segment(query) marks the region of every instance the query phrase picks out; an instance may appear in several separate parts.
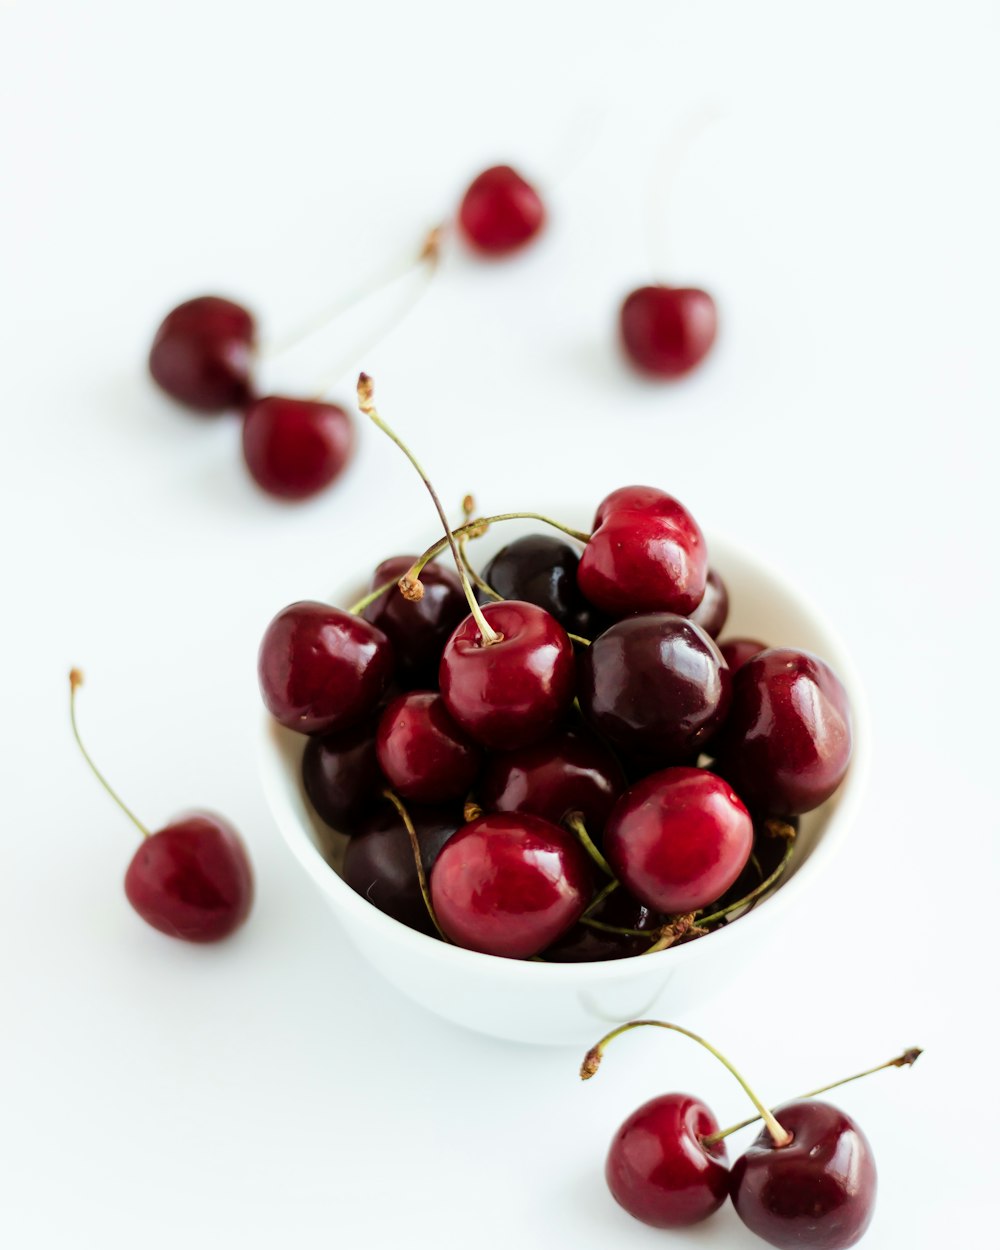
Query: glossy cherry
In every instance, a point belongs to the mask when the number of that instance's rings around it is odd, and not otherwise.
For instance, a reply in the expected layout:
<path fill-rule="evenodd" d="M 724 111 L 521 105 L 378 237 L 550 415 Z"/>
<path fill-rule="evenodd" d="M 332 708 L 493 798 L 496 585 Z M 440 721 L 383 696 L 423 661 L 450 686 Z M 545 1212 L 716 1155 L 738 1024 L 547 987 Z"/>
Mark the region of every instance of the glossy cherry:
<path fill-rule="evenodd" d="M 256 399 L 246 410 L 243 427 L 243 450 L 245 461 L 253 479 L 268 493 L 280 498 L 294 500 L 307 498 L 322 490 L 340 475 L 353 454 L 355 439 L 354 422 L 344 409 L 330 403 L 277 396 Z"/>
<path fill-rule="evenodd" d="M 578 554 L 568 543 L 549 535 L 533 534 L 515 540 L 499 550 L 483 571 L 483 580 L 503 598 L 530 602 L 548 611 L 568 632 L 591 638 L 610 624 L 584 597 L 577 584 Z M 491 602 L 484 595 L 480 602 Z"/>
<path fill-rule="evenodd" d="M 198 412 L 212 414 L 243 407 L 251 397 L 251 372 L 255 351 L 255 326 L 253 316 L 240 305 L 219 297 L 203 296 L 184 302 L 168 313 L 156 332 L 149 357 L 149 368 L 154 381 L 172 398 Z"/>
<path fill-rule="evenodd" d="M 802 814 L 820 805 L 837 789 L 846 772 L 850 759 L 852 741 L 847 696 L 838 678 L 824 661 L 803 651 L 769 648 L 744 663 L 733 678 L 732 702 L 726 723 L 713 746 L 716 770 L 728 779 L 752 809 L 781 814 Z"/>
<path fill-rule="evenodd" d="M 636 289 L 627 296 L 621 307 L 619 321 L 621 342 L 628 359 L 644 373 L 663 378 L 678 378 L 688 373 L 702 361 L 715 341 L 718 320 L 715 301 L 702 289 L 651 285 Z"/>
<path fill-rule="evenodd" d="M 460 582 L 453 570 L 432 561 L 424 567 L 420 575 L 424 595 L 417 601 L 408 600 L 394 586 L 365 607 L 362 616 L 389 637 L 395 655 L 397 678 L 404 686 L 430 688 L 437 684 L 441 653 L 448 639 L 459 624 L 468 614 L 468 605 Z M 399 579 L 411 568 L 417 556 L 402 555 L 385 560 L 375 570 L 369 586 L 370 590 Z"/>
<path fill-rule="evenodd" d="M 318 815 L 335 830 L 350 834 L 372 808 L 384 783 L 378 764 L 375 740 L 376 722 L 368 719 L 348 729 L 311 737 L 306 745 L 302 761 L 302 777 L 307 796 Z"/>
<path fill-rule="evenodd" d="M 687 618 L 666 613 L 652 613 L 624 619 L 603 633 L 579 658 L 578 696 L 585 717 L 602 736 L 629 759 L 651 768 L 686 761 L 697 755 L 726 716 L 730 695 L 730 674 L 713 640 Z"/>
<path fill-rule="evenodd" d="M 767 650 L 767 644 L 751 638 L 737 637 L 718 642 L 719 649 L 725 660 L 729 669 L 733 674 L 747 662 L 762 651 Z"/>
<path fill-rule="evenodd" d="M 480 252 L 496 256 L 512 252 L 523 246 L 539 232 L 545 221 L 544 205 L 536 190 L 509 165 L 498 165 L 485 170 L 473 180 L 462 199 L 458 214 L 459 229 L 467 241 Z"/>
<path fill-rule="evenodd" d="M 482 750 L 452 719 L 439 693 L 418 691 L 399 696 L 388 704 L 380 719 L 377 736 L 377 751 L 379 764 L 391 787 L 403 798 L 422 803 L 438 803 L 465 797 L 478 776 L 483 760 Z"/>
<path fill-rule="evenodd" d="M 599 845 L 605 823 L 618 797 L 626 789 L 626 779 L 619 763 L 611 752 L 600 740 L 584 729 L 574 729 L 559 733 L 538 744 L 491 756 L 477 790 L 477 798 L 485 811 L 526 812 L 560 825 L 570 813 L 579 812 L 590 836 Z"/>
<path fill-rule="evenodd" d="M 733 1204 L 742 1221 L 757 1235 L 782 1250 L 845 1250 L 860 1239 L 872 1218 L 877 1186 L 876 1169 L 870 1145 L 857 1124 L 838 1108 L 819 1100 L 799 1100 L 777 1108 L 775 1114 L 783 1128 L 792 1134 L 792 1142 L 777 1148 L 767 1128 L 733 1165 L 729 1187 Z"/>
<path fill-rule="evenodd" d="M 258 659 L 258 674 L 263 700 L 271 714 L 284 726 L 302 733 L 321 733 L 348 728 L 362 721 L 373 710 L 391 680 L 394 664 L 391 645 L 384 634 L 360 617 L 320 602 L 300 601 L 282 610 L 270 623 L 261 642 Z"/>
<path fill-rule="evenodd" d="M 707 576 L 707 553 L 704 537 L 690 513 L 673 497 L 655 488 L 636 486 L 621 488 L 605 498 L 596 513 L 592 534 L 579 561 L 578 584 L 586 599 L 614 618 L 640 612 L 663 610 L 687 616 L 697 608 L 704 596 Z"/>
<path fill-rule="evenodd" d="M 664 913 L 673 914 L 695 911 L 716 900 L 736 881 L 748 860 L 753 844 L 753 822 L 746 808 L 726 781 L 704 769 L 673 768 L 657 773 L 636 784 L 618 801 L 605 827 L 604 852 L 616 875 L 642 902 Z"/>
<path fill-rule="evenodd" d="M 619 885 L 599 903 L 590 906 L 582 919 L 543 952 L 545 961 L 561 963 L 593 962 L 639 955 L 650 948 L 666 918 L 644 904 Z M 612 932 L 611 929 L 633 930 L 637 933 Z"/>
<path fill-rule="evenodd" d="M 711 1111 L 701 1100 L 684 1093 L 669 1093 L 649 1100 L 630 1115 L 615 1134 L 606 1160 L 605 1175 L 612 1196 L 631 1216 L 656 1228 L 681 1228 L 700 1222 L 719 1208 L 728 1194 L 729 1176 L 725 1143 L 720 1141 L 707 1148 L 702 1139 L 720 1128 Z"/>
<path fill-rule="evenodd" d="M 572 834 L 540 818 L 524 814 L 490 814 L 466 824 L 446 843 L 430 873 L 430 896 L 440 925 L 452 942 L 468 949 L 511 958 L 528 958 L 542 951 L 571 928 L 585 909 L 593 887 L 588 857 Z"/>
<path fill-rule="evenodd" d="M 715 569 L 709 568 L 707 574 L 704 595 L 698 607 L 691 613 L 689 618 L 702 628 L 712 639 L 717 639 L 726 622 L 729 610 L 729 598 L 727 588 L 721 576 Z"/>
<path fill-rule="evenodd" d="M 442 696 L 452 717 L 476 741 L 491 749 L 508 750 L 537 743 L 554 731 L 567 715 L 574 696 L 574 650 L 565 630 L 548 612 L 528 602 L 510 601 L 483 606 L 482 614 L 491 629 L 502 635 L 501 640 L 485 645 L 477 621 L 468 615 L 446 644 L 440 663 L 439 678 Z"/>
<path fill-rule="evenodd" d="M 431 936 L 437 935 L 421 893 L 412 845 L 398 809 L 384 799 L 348 842 L 344 857 L 342 874 L 345 882 L 377 908 L 409 927 Z M 430 872 L 442 847 L 463 823 L 460 805 L 423 807 L 413 804 L 407 810 L 415 829 L 425 872 Z"/>

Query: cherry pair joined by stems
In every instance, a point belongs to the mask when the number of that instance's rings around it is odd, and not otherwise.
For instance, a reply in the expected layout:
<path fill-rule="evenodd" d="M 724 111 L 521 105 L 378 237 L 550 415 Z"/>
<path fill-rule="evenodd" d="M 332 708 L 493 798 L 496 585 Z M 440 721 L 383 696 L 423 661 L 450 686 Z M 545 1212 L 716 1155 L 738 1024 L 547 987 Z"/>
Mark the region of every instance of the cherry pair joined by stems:
<path fill-rule="evenodd" d="M 239 835 L 226 820 L 207 812 L 193 812 L 155 832 L 150 832 L 127 807 L 101 774 L 84 746 L 77 727 L 75 706 L 76 692 L 84 679 L 76 668 L 70 672 L 70 713 L 73 735 L 88 766 L 105 790 L 139 831 L 143 840 L 129 864 L 125 878 L 125 893 L 132 907 L 149 925 L 170 936 L 201 943 L 217 941 L 229 935 L 244 922 L 250 910 L 253 894 L 252 872 L 247 854 Z"/>
<path fill-rule="evenodd" d="M 704 1039 L 679 1025 L 650 1020 L 629 1022 L 610 1032 L 586 1054 L 580 1074 L 583 1079 L 593 1077 L 610 1042 L 636 1027 L 651 1026 L 679 1032 L 705 1047 L 735 1076 L 756 1107 L 758 1115 L 721 1131 L 706 1104 L 687 1094 L 667 1094 L 650 1100 L 626 1119 L 613 1138 L 604 1171 L 611 1194 L 633 1217 L 659 1228 L 685 1227 L 707 1218 L 730 1196 L 739 1217 L 755 1234 L 783 1250 L 845 1250 L 862 1236 L 873 1214 L 877 1175 L 870 1145 L 861 1130 L 846 1114 L 816 1096 L 883 1068 L 912 1066 L 921 1052 L 915 1047 L 882 1065 L 817 1089 L 770 1112 L 731 1063 Z M 750 1148 L 728 1169 L 725 1138 L 760 1118 L 765 1127 Z"/>

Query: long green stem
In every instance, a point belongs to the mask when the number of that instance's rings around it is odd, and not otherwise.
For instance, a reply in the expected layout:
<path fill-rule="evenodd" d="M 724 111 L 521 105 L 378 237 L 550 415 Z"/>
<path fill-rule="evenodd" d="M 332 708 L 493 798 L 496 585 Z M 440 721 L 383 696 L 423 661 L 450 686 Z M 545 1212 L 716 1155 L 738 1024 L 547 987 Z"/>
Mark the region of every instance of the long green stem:
<path fill-rule="evenodd" d="M 587 1080 L 596 1073 L 606 1048 L 614 1039 L 626 1032 L 639 1027 L 652 1026 L 680 1033 L 701 1045 L 725 1066 L 736 1079 L 749 1097 L 767 1126 L 777 1147 L 786 1146 L 793 1138 L 779 1123 L 772 1112 L 764 1105 L 739 1072 L 726 1057 L 699 1035 L 676 1024 L 655 1020 L 639 1020 L 626 1023 L 611 1031 L 587 1052 L 580 1070 L 581 1079 Z"/>
<path fill-rule="evenodd" d="M 797 1101 L 811 1098 L 854 1081 L 891 1067 L 912 1066 L 923 1051 L 919 1048 L 910 1048 L 898 1056 L 875 1067 L 820 1087 L 798 1096 Z M 702 1139 L 704 1146 L 710 1146 L 722 1140 L 731 1134 L 757 1122 L 762 1118 L 758 1115 L 710 1135 Z"/>
<path fill-rule="evenodd" d="M 615 881 L 615 874 L 605 858 L 589 836 L 583 821 L 582 814 L 578 812 L 572 812 L 565 819 L 565 823 L 577 837 L 592 860 L 603 873 Z"/>
<path fill-rule="evenodd" d="M 388 788 L 383 791 L 383 795 L 396 809 L 409 837 L 414 858 L 420 891 L 429 916 L 440 937 L 447 942 L 448 940 L 438 921 L 431 900 L 417 833 L 407 809 L 395 792 Z"/>
<path fill-rule="evenodd" d="M 70 688 L 70 716 L 73 735 L 80 751 L 92 772 L 108 794 L 144 837 L 151 837 L 150 830 L 144 825 L 124 802 L 99 770 L 83 743 L 76 720 L 76 691 L 83 683 L 83 673 L 74 667 L 69 674 Z"/>
<path fill-rule="evenodd" d="M 706 916 L 699 916 L 697 922 L 701 926 L 716 922 L 728 914 L 751 904 L 771 889 L 783 875 L 793 855 L 795 844 L 795 837 L 788 837 L 781 860 L 771 874 L 741 898 Z"/>

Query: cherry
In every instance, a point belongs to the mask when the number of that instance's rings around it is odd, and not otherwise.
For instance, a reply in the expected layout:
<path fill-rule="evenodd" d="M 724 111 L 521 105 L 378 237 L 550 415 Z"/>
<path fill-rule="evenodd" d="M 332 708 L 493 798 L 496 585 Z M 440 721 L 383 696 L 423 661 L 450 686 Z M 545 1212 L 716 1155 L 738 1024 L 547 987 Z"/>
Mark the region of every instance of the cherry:
<path fill-rule="evenodd" d="M 648 374 L 665 378 L 679 378 L 695 368 L 704 358 L 714 342 L 717 331 L 717 310 L 713 298 L 702 289 L 651 285 L 633 290 L 622 303 L 619 320 L 621 341 L 626 355 L 637 368 Z"/>
<path fill-rule="evenodd" d="M 692 516 L 675 498 L 655 488 L 635 486 L 617 489 L 602 502 L 596 513 L 593 531 L 579 562 L 578 586 L 589 601 L 614 618 L 645 611 L 664 610 L 687 616 L 699 606 L 706 588 L 707 558 L 704 537 Z"/>
<path fill-rule="evenodd" d="M 485 953 L 512 958 L 528 958 L 541 952 L 569 929 L 581 916 L 591 894 L 591 872 L 586 854 L 572 834 L 540 818 L 520 813 L 485 815 L 465 825 L 443 847 L 430 873 L 430 893 L 437 919 L 446 936 L 457 945 Z"/>
<path fill-rule="evenodd" d="M 383 781 L 378 765 L 375 741 L 376 724 L 368 719 L 353 727 L 309 738 L 303 755 L 302 770 L 304 788 L 315 811 L 331 827 L 343 833 L 351 833 L 373 805 Z"/>
<path fill-rule="evenodd" d="M 363 611 L 364 618 L 382 631 L 392 644 L 396 662 L 397 679 L 406 686 L 433 687 L 437 682 L 441 652 L 450 635 L 469 612 L 461 582 L 453 571 L 436 563 L 427 563 L 419 577 L 424 592 L 418 601 L 407 599 L 393 587 L 368 604 Z M 394 583 L 412 567 L 418 557 L 402 555 L 385 560 L 375 570 L 369 587 L 373 591 L 387 583 Z"/>
<path fill-rule="evenodd" d="M 621 620 L 596 639 L 580 656 L 578 693 L 584 716 L 611 745 L 642 766 L 660 767 L 689 760 L 698 753 L 727 714 L 730 695 L 730 675 L 714 642 L 688 618 L 666 613 L 651 613 Z"/>
<path fill-rule="evenodd" d="M 707 573 L 704 596 L 696 609 L 691 613 L 689 618 L 702 628 L 712 639 L 717 639 L 728 617 L 729 605 L 728 591 L 721 577 L 716 570 L 710 568 Z"/>
<path fill-rule="evenodd" d="M 484 581 L 504 599 L 514 599 L 532 603 L 547 610 L 568 632 L 590 638 L 601 632 L 609 624 L 583 596 L 577 584 L 578 553 L 567 543 L 550 535 L 533 534 L 517 539 L 503 547 L 492 559 L 483 571 Z M 485 597 L 480 602 L 490 602 Z"/>
<path fill-rule="evenodd" d="M 378 762 L 390 785 L 404 798 L 423 803 L 438 803 L 463 797 L 473 785 L 482 765 L 482 752 L 451 718 L 440 694 L 433 692 L 414 692 L 398 697 L 387 706 L 379 723 L 377 738 Z"/>
<path fill-rule="evenodd" d="M 343 471 L 353 452 L 355 439 L 353 421 L 340 406 L 317 401 L 270 396 L 253 401 L 246 412 L 243 427 L 243 452 L 251 477 L 268 493 L 283 499 L 304 499 L 321 491 Z"/>
<path fill-rule="evenodd" d="M 342 876 L 347 884 L 376 907 L 408 927 L 436 937 L 434 925 L 421 893 L 418 873 L 411 841 L 399 810 L 391 802 L 383 801 L 349 840 L 345 852 Z M 415 831 L 424 870 L 429 872 L 442 848 L 462 824 L 462 813 L 460 807 L 419 807 L 413 804 L 407 810 Z"/>
<path fill-rule="evenodd" d="M 567 715 L 574 696 L 574 652 L 565 630 L 549 613 L 527 602 L 507 601 L 487 605 L 480 610 L 488 625 L 500 637 L 486 645 L 478 621 L 470 615 L 457 627 L 442 653 L 439 675 L 441 692 L 450 714 L 471 737 L 490 749 L 507 750 L 540 742 L 554 731 Z"/>
<path fill-rule="evenodd" d="M 503 255 L 521 248 L 540 231 L 545 220 L 544 206 L 536 190 L 510 166 L 498 165 L 485 170 L 474 179 L 465 193 L 458 212 L 458 225 L 466 239 L 476 250 L 493 255 Z"/>
<path fill-rule="evenodd" d="M 125 893 L 132 907 L 149 925 L 170 936 L 198 943 L 214 942 L 228 936 L 245 921 L 253 900 L 253 875 L 245 848 L 234 828 L 219 816 L 206 812 L 192 812 L 152 834 L 118 796 L 94 764 L 80 737 L 75 716 L 75 695 L 83 679 L 78 669 L 70 673 L 70 714 L 73 734 L 84 759 L 102 786 L 144 837 L 125 874 Z"/>
<path fill-rule="evenodd" d="M 719 642 L 719 649 L 730 670 L 733 674 L 749 660 L 761 652 L 767 649 L 767 644 L 754 639 L 738 637 Z"/>
<path fill-rule="evenodd" d="M 748 860 L 753 844 L 753 823 L 747 809 L 725 781 L 706 770 L 695 768 L 672 768 L 653 775 L 633 786 L 617 803 L 605 828 L 604 852 L 617 877 L 645 904 L 667 914 L 695 912 L 722 895 L 735 882 Z"/>
<path fill-rule="evenodd" d="M 283 725 L 302 733 L 320 733 L 352 727 L 373 710 L 388 685 L 393 673 L 392 647 L 385 635 L 360 617 L 320 602 L 301 601 L 284 608 L 269 624 L 262 640 L 258 658 L 258 676 L 263 699 L 268 710 Z"/>
<path fill-rule="evenodd" d="M 608 748 L 587 730 L 567 730 L 533 746 L 520 748 L 490 758 L 478 790 L 478 799 L 486 811 L 523 812 L 560 824 L 573 812 L 578 812 L 598 846 L 605 823 L 618 797 L 626 788 L 626 781 L 620 765 Z"/>
<path fill-rule="evenodd" d="M 638 955 L 649 949 L 658 929 L 664 924 L 664 918 L 631 895 L 624 887 L 617 885 L 602 899 L 590 905 L 581 920 L 543 952 L 543 959 L 549 962 L 592 962 Z"/>
<path fill-rule="evenodd" d="M 791 1142 L 778 1147 L 766 1128 L 732 1167 L 730 1192 L 736 1212 L 747 1227 L 770 1244 L 787 1250 L 844 1250 L 858 1242 L 868 1226 L 873 1213 L 877 1183 L 876 1170 L 871 1148 L 860 1128 L 849 1116 L 830 1104 L 815 1100 L 792 1101 L 776 1109 L 781 1125 L 791 1136 Z"/>
<path fill-rule="evenodd" d="M 751 808 L 786 815 L 803 814 L 822 804 L 836 789 L 846 773 L 851 753 L 851 728 L 846 692 L 834 672 L 820 659 L 802 651 L 769 648 L 744 663 L 733 678 L 732 705 L 724 728 L 714 745 L 716 770 L 730 781 Z"/>
<path fill-rule="evenodd" d="M 184 302 L 168 313 L 156 332 L 149 357 L 149 368 L 154 381 L 173 399 L 199 412 L 211 414 L 245 406 L 251 396 L 251 371 L 255 350 L 255 326 L 252 314 L 240 305 L 219 297 L 203 296 Z"/>

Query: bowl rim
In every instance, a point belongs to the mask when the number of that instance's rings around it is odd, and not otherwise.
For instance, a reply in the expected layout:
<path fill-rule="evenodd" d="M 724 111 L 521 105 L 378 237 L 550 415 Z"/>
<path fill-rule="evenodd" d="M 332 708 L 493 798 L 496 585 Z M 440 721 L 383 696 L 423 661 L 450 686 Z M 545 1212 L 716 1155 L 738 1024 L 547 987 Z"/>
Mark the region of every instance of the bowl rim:
<path fill-rule="evenodd" d="M 278 740 L 293 731 L 283 728 L 265 711 L 262 715 L 263 731 L 258 743 L 258 763 L 266 801 L 286 845 L 329 901 L 363 927 L 373 928 L 386 942 L 408 948 L 414 957 L 438 962 L 442 970 L 482 971 L 508 980 L 571 985 L 626 979 L 655 968 L 664 972 L 694 957 L 707 944 L 719 955 L 725 942 L 734 942 L 733 932 L 742 932 L 746 941 L 753 941 L 748 925 L 756 933 L 811 886 L 841 847 L 861 805 L 870 763 L 870 725 L 866 696 L 854 664 L 839 635 L 813 601 L 765 559 L 725 535 L 713 532 L 706 535 L 709 551 L 726 551 L 725 563 L 736 562 L 771 582 L 808 617 L 824 640 L 824 660 L 829 663 L 846 689 L 851 710 L 852 754 L 847 773 L 836 793 L 836 805 L 827 815 L 823 832 L 795 873 L 742 918 L 697 940 L 649 953 L 603 961 L 558 963 L 510 958 L 469 950 L 409 928 L 359 896 L 328 863 L 288 800 L 287 767 Z"/>

